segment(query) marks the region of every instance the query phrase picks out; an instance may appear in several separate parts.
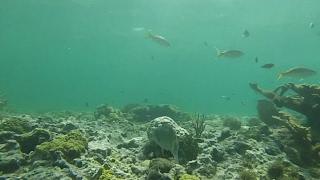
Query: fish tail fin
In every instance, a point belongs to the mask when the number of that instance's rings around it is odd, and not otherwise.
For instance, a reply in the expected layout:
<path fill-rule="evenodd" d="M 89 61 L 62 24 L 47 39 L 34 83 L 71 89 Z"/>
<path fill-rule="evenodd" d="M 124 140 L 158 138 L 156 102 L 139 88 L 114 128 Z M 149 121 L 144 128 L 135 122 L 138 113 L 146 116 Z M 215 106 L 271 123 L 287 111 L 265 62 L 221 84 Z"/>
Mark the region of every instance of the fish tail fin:
<path fill-rule="evenodd" d="M 279 80 L 283 78 L 283 73 L 279 73 L 277 80 L 278 79 Z"/>
<path fill-rule="evenodd" d="M 216 47 L 215 46 L 216 53 L 218 57 L 221 57 L 223 54 L 221 50 Z"/>

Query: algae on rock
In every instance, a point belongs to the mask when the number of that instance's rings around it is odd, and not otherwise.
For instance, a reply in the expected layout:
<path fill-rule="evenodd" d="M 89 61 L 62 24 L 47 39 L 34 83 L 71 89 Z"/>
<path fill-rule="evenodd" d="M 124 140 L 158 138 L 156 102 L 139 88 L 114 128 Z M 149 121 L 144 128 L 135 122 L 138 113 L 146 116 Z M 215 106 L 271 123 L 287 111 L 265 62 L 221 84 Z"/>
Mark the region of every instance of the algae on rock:
<path fill-rule="evenodd" d="M 22 134 L 28 132 L 32 130 L 32 127 L 31 127 L 29 122 L 25 119 L 16 117 L 11 117 L 3 120 L 2 121 L 0 124 L 0 131 L 10 131 L 14 132 L 18 134 Z"/>
<path fill-rule="evenodd" d="M 88 143 L 86 138 L 82 136 L 81 132 L 79 131 L 73 131 L 69 133 L 68 134 L 56 137 L 56 138 L 49 142 L 45 142 L 37 146 L 36 149 L 35 154 L 39 154 L 44 156 L 47 160 L 47 158 L 51 158 L 51 153 L 55 152 L 60 151 L 63 153 L 63 157 L 67 160 L 72 160 L 76 158 L 80 157 L 81 153 L 84 153 L 88 147 Z"/>

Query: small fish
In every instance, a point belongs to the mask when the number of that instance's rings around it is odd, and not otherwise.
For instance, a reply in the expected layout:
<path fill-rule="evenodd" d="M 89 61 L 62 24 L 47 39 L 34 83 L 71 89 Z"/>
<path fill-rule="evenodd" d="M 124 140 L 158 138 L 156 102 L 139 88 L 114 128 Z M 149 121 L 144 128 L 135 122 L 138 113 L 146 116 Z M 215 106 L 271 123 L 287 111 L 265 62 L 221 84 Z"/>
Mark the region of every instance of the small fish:
<path fill-rule="evenodd" d="M 268 63 L 263 65 L 262 64 L 261 68 L 270 69 L 274 67 L 275 65 L 271 63 Z"/>
<path fill-rule="evenodd" d="M 243 34 L 242 32 L 242 37 L 245 38 L 249 37 L 250 35 L 249 31 L 248 30 L 244 30 Z"/>
<path fill-rule="evenodd" d="M 292 68 L 286 71 L 282 72 L 278 75 L 278 80 L 285 77 L 290 77 L 302 79 L 308 77 L 316 75 L 317 72 L 311 69 L 306 68 L 302 67 L 295 67 L 293 68 Z"/>
<path fill-rule="evenodd" d="M 133 28 L 132 29 L 132 30 L 137 32 L 144 31 L 146 29 L 143 27 L 135 27 Z"/>
<path fill-rule="evenodd" d="M 148 30 L 147 37 L 148 38 L 161 45 L 166 47 L 170 47 L 171 46 L 169 41 L 167 39 L 160 35 L 153 34 L 149 31 Z"/>
<path fill-rule="evenodd" d="M 231 100 L 232 99 L 228 96 L 221 96 L 221 98 L 226 100 L 227 101 Z"/>
<path fill-rule="evenodd" d="M 208 47 L 208 43 L 205 41 L 203 42 L 204 46 Z"/>
<path fill-rule="evenodd" d="M 89 107 L 89 103 L 87 102 L 85 102 L 85 107 Z"/>
<path fill-rule="evenodd" d="M 309 24 L 309 28 L 313 29 L 315 26 L 313 22 L 310 22 Z"/>
<path fill-rule="evenodd" d="M 256 62 L 254 63 L 258 63 L 259 61 L 258 57 L 255 57 L 254 61 Z"/>
<path fill-rule="evenodd" d="M 217 48 L 216 47 L 217 55 L 218 57 L 233 58 L 238 58 L 244 55 L 244 53 L 242 51 L 238 50 L 220 50 Z"/>

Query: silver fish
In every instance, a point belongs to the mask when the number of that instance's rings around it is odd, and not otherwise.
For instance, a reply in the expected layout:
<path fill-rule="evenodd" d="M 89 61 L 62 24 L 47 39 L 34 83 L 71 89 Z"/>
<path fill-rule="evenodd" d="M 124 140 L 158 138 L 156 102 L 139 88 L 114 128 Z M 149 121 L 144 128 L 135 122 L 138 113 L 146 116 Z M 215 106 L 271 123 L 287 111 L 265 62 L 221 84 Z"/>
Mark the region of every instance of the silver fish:
<path fill-rule="evenodd" d="M 302 67 L 295 67 L 293 68 L 292 68 L 286 71 L 282 72 L 278 75 L 278 80 L 285 77 L 290 77 L 302 79 L 308 77 L 316 75 L 317 72 L 311 69 L 306 68 Z"/>
<path fill-rule="evenodd" d="M 148 38 L 161 45 L 167 47 L 171 46 L 170 42 L 164 37 L 160 35 L 153 34 L 149 31 L 148 30 L 147 37 Z"/>
<path fill-rule="evenodd" d="M 233 58 L 238 58 L 244 55 L 244 53 L 242 51 L 238 50 L 220 50 L 217 48 L 216 47 L 217 55 L 218 57 Z"/>

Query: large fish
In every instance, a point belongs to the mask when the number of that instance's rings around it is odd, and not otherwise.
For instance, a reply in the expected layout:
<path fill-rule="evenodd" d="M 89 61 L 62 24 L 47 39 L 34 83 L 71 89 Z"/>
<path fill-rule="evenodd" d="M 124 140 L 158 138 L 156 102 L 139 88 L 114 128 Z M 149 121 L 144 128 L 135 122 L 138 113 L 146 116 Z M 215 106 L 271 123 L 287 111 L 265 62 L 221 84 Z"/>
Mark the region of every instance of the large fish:
<path fill-rule="evenodd" d="M 233 58 L 238 58 L 244 55 L 244 53 L 242 51 L 238 50 L 220 50 L 217 48 L 216 47 L 217 55 L 218 57 Z"/>
<path fill-rule="evenodd" d="M 302 67 L 295 67 L 293 68 L 292 68 L 286 71 L 282 72 L 278 75 L 278 79 L 280 79 L 286 77 L 290 77 L 302 79 L 308 77 L 315 75 L 316 75 L 317 72 L 311 69 L 306 68 Z"/>
<path fill-rule="evenodd" d="M 170 46 L 170 42 L 165 38 L 163 36 L 154 34 L 149 31 L 147 33 L 147 38 L 148 38 L 159 44 L 163 46 L 168 47 Z"/>

